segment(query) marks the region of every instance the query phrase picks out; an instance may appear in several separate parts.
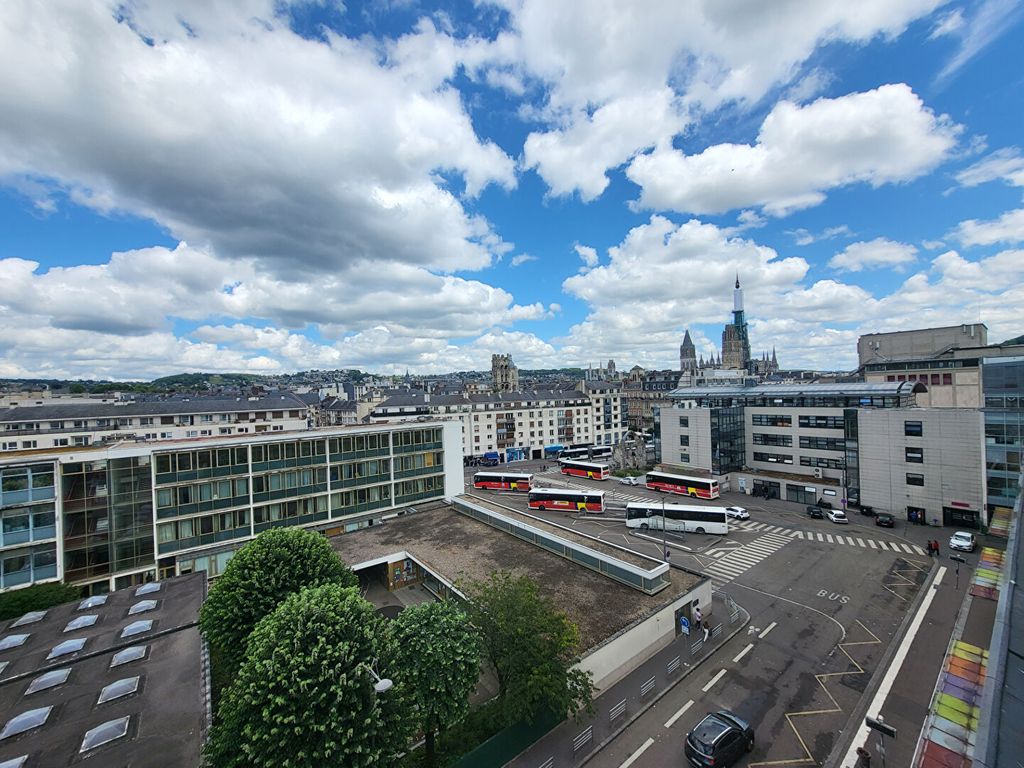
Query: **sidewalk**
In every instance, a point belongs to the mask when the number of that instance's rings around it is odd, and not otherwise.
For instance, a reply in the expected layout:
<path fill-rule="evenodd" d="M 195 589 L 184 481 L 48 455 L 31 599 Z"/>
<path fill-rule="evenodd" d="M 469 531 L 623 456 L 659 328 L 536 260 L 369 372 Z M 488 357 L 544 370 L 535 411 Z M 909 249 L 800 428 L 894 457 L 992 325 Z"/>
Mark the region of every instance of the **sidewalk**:
<path fill-rule="evenodd" d="M 679 635 L 670 644 L 594 699 L 594 712 L 577 722 L 572 719 L 565 720 L 507 764 L 505 768 L 562 768 L 566 766 L 581 766 L 677 684 L 708 659 L 749 622 L 749 614 L 735 603 L 733 612 L 718 591 L 713 596 L 712 633 L 707 643 L 701 642 L 699 634 Z"/>

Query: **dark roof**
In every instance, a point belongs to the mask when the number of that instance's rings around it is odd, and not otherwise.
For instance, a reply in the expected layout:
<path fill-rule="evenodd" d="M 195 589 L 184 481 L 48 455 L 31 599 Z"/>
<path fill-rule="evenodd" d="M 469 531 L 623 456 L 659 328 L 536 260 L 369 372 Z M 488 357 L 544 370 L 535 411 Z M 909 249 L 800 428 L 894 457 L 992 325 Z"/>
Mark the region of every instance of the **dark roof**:
<path fill-rule="evenodd" d="M 61 405 L 57 403 L 38 406 L 19 406 L 0 412 L 0 422 L 24 422 L 69 419 L 107 418 L 212 413 L 264 411 L 279 409 L 292 409 L 309 407 L 302 397 L 290 392 L 252 399 L 240 398 L 215 398 L 179 399 L 139 402 L 80 404 Z"/>
<path fill-rule="evenodd" d="M 421 391 L 412 391 L 396 393 L 375 408 L 376 411 L 389 408 L 421 406 L 425 407 L 451 405 L 466 405 L 492 403 L 498 404 L 523 402 L 532 403 L 540 401 L 569 401 L 590 400 L 584 392 L 573 390 L 550 391 L 542 390 L 513 392 L 469 394 L 434 394 L 426 395 Z"/>
<path fill-rule="evenodd" d="M 356 401 L 350 400 L 343 400 L 336 397 L 329 397 L 323 401 L 323 409 L 329 411 L 353 411 L 357 410 L 357 405 Z"/>
<path fill-rule="evenodd" d="M 918 390 L 920 383 L 903 381 L 905 382 L 872 382 L 785 384 L 768 384 L 746 387 L 735 387 L 721 386 L 702 388 L 681 388 L 673 390 L 669 395 L 678 399 L 695 399 L 703 397 L 735 396 L 745 398 L 811 396 L 857 396 L 862 395 L 869 396 L 906 394 L 919 391 L 926 391 L 926 387 Z"/>
<path fill-rule="evenodd" d="M 106 722 L 128 717 L 127 735 L 88 752 L 88 757 L 98 756 L 97 765 L 144 767 L 198 765 L 208 719 L 200 636 L 197 627 L 198 611 L 207 590 L 204 571 L 159 582 L 159 591 L 137 596 L 139 585 L 108 594 L 104 604 L 79 610 L 81 600 L 50 608 L 41 619 L 16 628 L 19 618 L 1 622 L 0 639 L 27 633 L 23 644 L 0 652 L 0 727 L 29 710 L 53 707 L 43 726 L 0 740 L 0 762 L 28 755 L 26 766 L 76 766 L 82 757 L 80 751 L 86 732 Z M 138 676 L 137 689 L 129 695 L 99 704 L 99 693 L 113 682 Z M 29 686 L 43 674 L 57 670 L 70 670 L 66 682 L 28 694 Z M 114 653 L 133 646 L 146 646 L 142 659 L 110 667 Z M 69 639 L 86 641 L 80 651 L 47 660 L 53 649 Z M 123 639 L 121 632 L 136 621 L 153 621 L 150 629 Z M 65 632 L 68 623 L 84 616 L 97 616 L 95 624 Z M 145 600 L 157 601 L 154 609 L 131 615 L 128 610 Z"/>

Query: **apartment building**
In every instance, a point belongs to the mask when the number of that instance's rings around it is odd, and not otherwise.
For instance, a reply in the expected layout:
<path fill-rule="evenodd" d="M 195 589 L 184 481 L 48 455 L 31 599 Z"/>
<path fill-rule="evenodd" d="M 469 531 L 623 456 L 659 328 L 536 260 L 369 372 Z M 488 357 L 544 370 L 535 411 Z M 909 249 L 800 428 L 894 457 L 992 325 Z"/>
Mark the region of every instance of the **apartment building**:
<path fill-rule="evenodd" d="M 544 457 L 544 449 L 577 443 L 616 444 L 626 432 L 626 411 L 620 388 L 615 384 L 586 382 L 583 390 L 514 392 L 509 393 L 440 395 L 413 391 L 396 394 L 374 409 L 371 418 L 392 421 L 401 421 L 418 418 L 443 418 L 456 420 L 461 426 L 463 451 L 466 457 L 481 457 L 489 453 L 497 453 L 506 461 Z"/>
<path fill-rule="evenodd" d="M 159 442 L 121 442 L 116 445 L 0 453 L 0 512 L 3 534 L 0 544 L 0 590 L 53 579 L 87 586 L 95 593 L 146 581 L 204 569 L 216 577 L 236 549 L 265 529 L 285 525 L 298 525 L 337 532 L 357 529 L 416 503 L 450 497 L 463 492 L 461 436 L 457 423 L 424 423 L 338 427 L 287 433 L 241 434 Z"/>
<path fill-rule="evenodd" d="M 64 404 L 24 405 L 0 411 L 0 452 L 9 451 L 61 448 L 76 448 L 123 439 L 168 440 L 291 431 L 310 427 L 317 423 L 319 399 L 316 394 L 281 393 L 257 398 L 236 398 L 224 399 L 206 398 Z"/>
<path fill-rule="evenodd" d="M 662 462 L 711 474 L 730 489 L 807 504 L 823 499 L 835 504 L 865 505 L 898 514 L 913 522 L 932 522 L 976 528 L 986 523 L 985 509 L 983 417 L 976 409 L 919 408 L 916 398 L 925 392 L 925 384 L 905 382 L 879 383 L 772 385 L 738 388 L 679 389 L 671 394 L 675 406 L 661 410 Z"/>

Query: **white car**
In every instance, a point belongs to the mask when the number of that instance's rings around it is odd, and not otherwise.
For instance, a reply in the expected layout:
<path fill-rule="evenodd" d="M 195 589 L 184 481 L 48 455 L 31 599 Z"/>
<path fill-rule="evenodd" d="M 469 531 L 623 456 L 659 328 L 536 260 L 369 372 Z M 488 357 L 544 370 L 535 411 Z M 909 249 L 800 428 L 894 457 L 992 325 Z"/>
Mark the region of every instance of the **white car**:
<path fill-rule="evenodd" d="M 970 552 L 974 551 L 976 544 L 974 535 L 968 532 L 960 531 L 954 533 L 950 539 L 949 545 L 951 550 L 956 550 Z"/>
<path fill-rule="evenodd" d="M 618 478 L 618 480 L 621 484 L 633 486 L 637 486 L 640 485 L 639 479 L 635 476 L 627 476 Z"/>
<path fill-rule="evenodd" d="M 728 507 L 724 510 L 729 519 L 746 520 L 750 518 L 749 513 L 744 508 L 736 506 Z"/>
<path fill-rule="evenodd" d="M 839 524 L 848 524 L 848 520 L 845 513 L 841 510 L 826 510 L 826 515 L 831 522 Z"/>

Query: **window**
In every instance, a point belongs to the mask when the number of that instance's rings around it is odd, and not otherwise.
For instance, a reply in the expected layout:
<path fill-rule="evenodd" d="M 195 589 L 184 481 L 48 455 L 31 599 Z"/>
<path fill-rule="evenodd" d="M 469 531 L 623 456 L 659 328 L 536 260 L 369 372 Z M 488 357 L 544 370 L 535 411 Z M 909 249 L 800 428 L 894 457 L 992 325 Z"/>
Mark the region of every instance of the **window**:
<path fill-rule="evenodd" d="M 48 660 L 80 651 L 84 646 L 87 641 L 83 638 L 64 641 L 53 648 L 47 657 Z"/>
<path fill-rule="evenodd" d="M 690 440 L 688 435 L 682 434 L 679 437 L 681 447 L 688 447 L 690 444 Z"/>
<path fill-rule="evenodd" d="M 10 737 L 41 726 L 46 722 L 53 706 L 48 706 L 40 708 L 29 710 L 16 716 L 7 722 L 0 734 L 0 740 Z"/>
<path fill-rule="evenodd" d="M 124 697 L 137 691 L 140 679 L 139 675 L 118 680 L 105 686 L 101 691 L 98 698 L 97 704 L 102 704 L 108 701 Z"/>
<path fill-rule="evenodd" d="M 920 474 L 908 473 L 906 475 L 906 484 L 916 486 L 924 486 L 924 475 Z"/>
<path fill-rule="evenodd" d="M 909 463 L 923 463 L 923 449 L 919 447 L 905 447 L 905 461 Z"/>
<path fill-rule="evenodd" d="M 10 626 L 13 628 L 23 626 L 41 621 L 46 615 L 47 611 L 45 610 L 38 611 L 34 611 L 27 613 Z"/>
<path fill-rule="evenodd" d="M 127 734 L 130 716 L 108 721 L 86 732 L 80 748 L 80 754 L 123 737 Z"/>
<path fill-rule="evenodd" d="M 751 423 L 756 426 L 787 427 L 792 426 L 792 420 L 791 416 L 774 414 L 753 414 L 751 417 Z"/>
<path fill-rule="evenodd" d="M 688 428 L 689 424 L 688 416 L 679 416 L 679 426 L 683 428 Z"/>
<path fill-rule="evenodd" d="M 66 668 L 45 673 L 35 678 L 29 686 L 26 692 L 26 695 L 51 688 L 66 682 L 70 674 L 71 670 Z"/>
<path fill-rule="evenodd" d="M 131 623 L 124 628 L 120 634 L 120 638 L 125 638 L 151 630 L 153 622 L 152 620 L 140 620 Z"/>
<path fill-rule="evenodd" d="M 913 436 L 918 437 L 923 436 L 923 431 L 922 422 L 918 421 L 904 421 L 904 432 L 905 436 Z"/>
<path fill-rule="evenodd" d="M 754 445 L 768 445 L 784 447 L 792 447 L 792 435 L 778 435 L 772 434 L 754 433 L 752 437 Z"/>
<path fill-rule="evenodd" d="M 23 645 L 29 636 L 29 634 L 11 634 L 0 640 L 0 650 L 6 650 Z"/>
<path fill-rule="evenodd" d="M 942 385 L 952 385 L 952 373 L 942 373 Z"/>
<path fill-rule="evenodd" d="M 110 665 L 111 668 L 145 658 L 147 646 L 131 646 L 115 653 L 112 658 Z"/>
<path fill-rule="evenodd" d="M 68 622 L 63 631 L 66 633 L 92 626 L 98 621 L 98 614 L 84 614 Z"/>
<path fill-rule="evenodd" d="M 690 455 L 687 453 L 680 453 L 680 461 L 683 463 L 689 463 L 690 461 Z"/>

